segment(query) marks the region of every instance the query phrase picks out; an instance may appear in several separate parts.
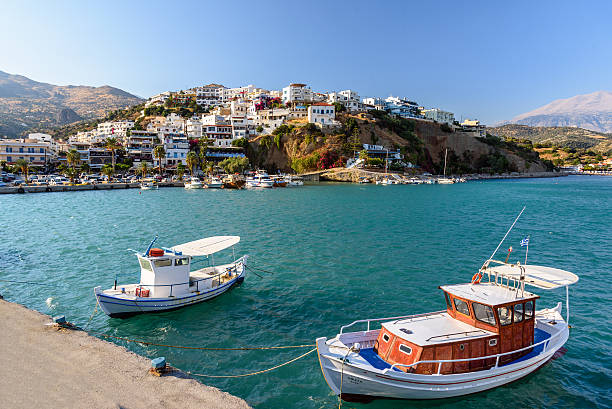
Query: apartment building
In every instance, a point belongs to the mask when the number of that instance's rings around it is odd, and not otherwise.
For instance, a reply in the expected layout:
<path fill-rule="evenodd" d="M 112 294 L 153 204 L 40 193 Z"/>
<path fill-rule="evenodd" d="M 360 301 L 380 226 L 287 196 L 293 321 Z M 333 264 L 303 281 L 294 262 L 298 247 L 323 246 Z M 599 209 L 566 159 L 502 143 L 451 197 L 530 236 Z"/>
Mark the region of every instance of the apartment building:
<path fill-rule="evenodd" d="M 0 139 L 0 161 L 5 161 L 10 164 L 14 164 L 17 160 L 22 159 L 26 160 L 33 166 L 44 166 L 56 158 L 56 154 L 51 148 L 51 144 L 35 139 Z"/>
<path fill-rule="evenodd" d="M 210 114 L 202 117 L 202 136 L 211 141 L 213 146 L 220 147 L 225 147 L 230 146 L 233 139 L 233 134 L 231 122 L 227 120 L 225 116 Z"/>
<path fill-rule="evenodd" d="M 327 127 L 336 125 L 335 116 L 335 107 L 333 104 L 323 103 L 316 103 L 308 106 L 308 122 L 313 123 L 321 127 Z"/>
<path fill-rule="evenodd" d="M 311 102 L 313 99 L 313 91 L 304 84 L 297 83 L 293 83 L 288 86 L 283 88 L 282 93 L 282 100 L 284 104 L 291 103 L 300 103 Z"/>
<path fill-rule="evenodd" d="M 340 103 L 345 106 L 346 110 L 350 112 L 358 111 L 362 109 L 362 105 L 359 96 L 357 92 L 349 89 L 338 92 L 332 92 L 327 94 L 327 103 Z"/>
<path fill-rule="evenodd" d="M 450 125 L 454 123 L 455 119 L 453 113 L 436 108 L 426 109 L 421 110 L 421 114 L 426 118 L 440 123 L 446 123 Z"/>

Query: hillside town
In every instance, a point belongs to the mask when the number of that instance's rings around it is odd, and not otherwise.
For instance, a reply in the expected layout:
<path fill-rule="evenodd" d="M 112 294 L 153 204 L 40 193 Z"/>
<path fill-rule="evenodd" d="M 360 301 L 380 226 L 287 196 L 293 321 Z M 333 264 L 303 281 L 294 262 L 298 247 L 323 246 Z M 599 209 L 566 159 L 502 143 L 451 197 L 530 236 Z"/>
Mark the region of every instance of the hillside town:
<path fill-rule="evenodd" d="M 78 151 L 80 164 L 85 164 L 93 171 L 99 171 L 106 165 L 115 163 L 119 156 L 135 170 L 145 161 L 151 167 L 162 167 L 169 171 L 187 165 L 187 156 L 195 141 L 207 141 L 206 160 L 216 164 L 224 159 L 245 157 L 244 147 L 235 142 L 244 138 L 248 140 L 272 133 L 281 125 L 294 124 L 312 124 L 327 132 L 341 125 L 337 118 L 338 111 L 355 114 L 376 110 L 384 111 L 396 117 L 441 123 L 453 128 L 471 132 L 476 136 L 484 136 L 487 128 L 476 120 L 456 121 L 453 113 L 437 108 L 426 108 L 408 99 L 394 96 L 361 98 L 356 90 L 321 93 L 313 90 L 305 84 L 293 83 L 280 90 L 267 90 L 250 85 L 232 89 L 215 83 L 176 92 L 164 92 L 149 98 L 139 115 L 150 118 L 144 127 L 136 120 L 129 119 L 113 120 L 99 123 L 95 129 L 79 132 L 65 140 L 57 140 L 44 133 L 32 133 L 22 139 L 0 139 L 0 162 L 12 165 L 21 160 L 44 170 L 66 163 L 66 152 Z M 163 115 L 164 107 L 180 107 L 196 108 Z M 155 156 L 154 151 L 157 146 L 163 146 L 163 156 Z M 109 149 L 108 139 L 113 141 L 114 148 Z M 378 150 L 393 149 L 380 146 Z"/>

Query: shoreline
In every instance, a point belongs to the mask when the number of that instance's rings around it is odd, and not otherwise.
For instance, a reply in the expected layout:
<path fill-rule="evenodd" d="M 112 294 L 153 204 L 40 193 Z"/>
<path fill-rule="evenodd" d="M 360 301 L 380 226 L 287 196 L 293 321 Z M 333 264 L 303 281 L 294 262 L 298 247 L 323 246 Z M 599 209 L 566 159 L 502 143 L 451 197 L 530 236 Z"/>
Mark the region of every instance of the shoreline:
<path fill-rule="evenodd" d="M 11 408 L 109 408 L 170 408 L 174 409 L 203 408 L 222 408 L 226 409 L 251 408 L 244 400 L 216 388 L 204 385 L 179 370 L 160 377 L 149 374 L 150 360 L 117 345 L 94 337 L 81 330 L 60 330 L 47 324 L 53 322 L 48 316 L 15 303 L 0 299 L 0 315 L 4 318 L 3 329 L 0 333 L 0 348 L 3 352 L 3 385 L 0 389 L 0 402 Z"/>

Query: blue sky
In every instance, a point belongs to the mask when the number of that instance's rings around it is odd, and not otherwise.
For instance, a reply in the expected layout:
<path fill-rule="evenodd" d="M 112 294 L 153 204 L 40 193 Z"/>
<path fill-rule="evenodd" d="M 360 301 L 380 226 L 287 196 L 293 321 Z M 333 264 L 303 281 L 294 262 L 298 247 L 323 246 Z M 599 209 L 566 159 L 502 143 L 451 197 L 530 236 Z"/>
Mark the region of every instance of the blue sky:
<path fill-rule="evenodd" d="M 612 23 L 612 2 L 531 1 L 527 2 L 455 1 L 418 2 L 414 1 L 283 1 L 275 2 L 253 1 L 201 1 L 165 2 L 115 1 L 93 2 L 48 1 L 30 2 L 4 0 L 0 14 L 0 70 L 29 77 L 38 81 L 64 85 L 111 85 L 144 97 L 163 91 L 181 89 L 212 82 L 233 86 L 252 84 L 269 89 L 279 89 L 291 82 L 305 82 L 318 92 L 353 88 L 363 96 L 405 96 L 427 107 L 437 107 L 455 112 L 457 118 L 477 118 L 490 124 L 533 109 L 556 99 L 599 90 L 612 90 Z"/>

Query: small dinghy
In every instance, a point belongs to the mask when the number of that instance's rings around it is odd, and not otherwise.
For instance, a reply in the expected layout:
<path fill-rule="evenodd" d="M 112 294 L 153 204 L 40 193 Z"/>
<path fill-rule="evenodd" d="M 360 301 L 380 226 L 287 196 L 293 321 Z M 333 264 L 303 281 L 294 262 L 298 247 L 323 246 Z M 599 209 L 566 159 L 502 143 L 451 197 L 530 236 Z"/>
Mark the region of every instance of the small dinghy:
<path fill-rule="evenodd" d="M 415 315 L 358 320 L 340 328 L 340 332 L 333 339 L 317 338 L 316 343 L 320 364 L 325 380 L 333 392 L 345 400 L 371 400 L 377 398 L 419 399 L 439 399 L 476 393 L 512 382 L 533 372 L 549 361 L 569 338 L 569 297 L 568 286 L 578 282 L 578 276 L 570 272 L 555 268 L 516 263 L 512 264 L 492 259 L 501 244 L 468 283 L 442 286 L 446 306 L 445 310 Z M 553 308 L 536 310 L 536 302 L 540 296 L 525 290 L 526 285 L 548 290 L 566 287 L 566 319 L 563 318 L 561 301 Z M 348 327 L 363 326 L 361 331 L 347 332 Z"/>
<path fill-rule="evenodd" d="M 124 317 L 147 312 L 172 310 L 205 301 L 222 294 L 244 280 L 247 254 L 228 264 L 215 266 L 213 255 L 236 244 L 241 240 L 239 236 L 215 236 L 178 245 L 171 248 L 152 248 L 157 236 L 144 253 L 136 253 L 141 269 L 140 283 L 135 284 L 119 285 L 115 282 L 113 289 L 102 290 L 100 286 L 94 288 L 94 293 L 102 310 L 111 317 Z M 191 271 L 193 257 L 211 256 L 213 265 Z"/>

